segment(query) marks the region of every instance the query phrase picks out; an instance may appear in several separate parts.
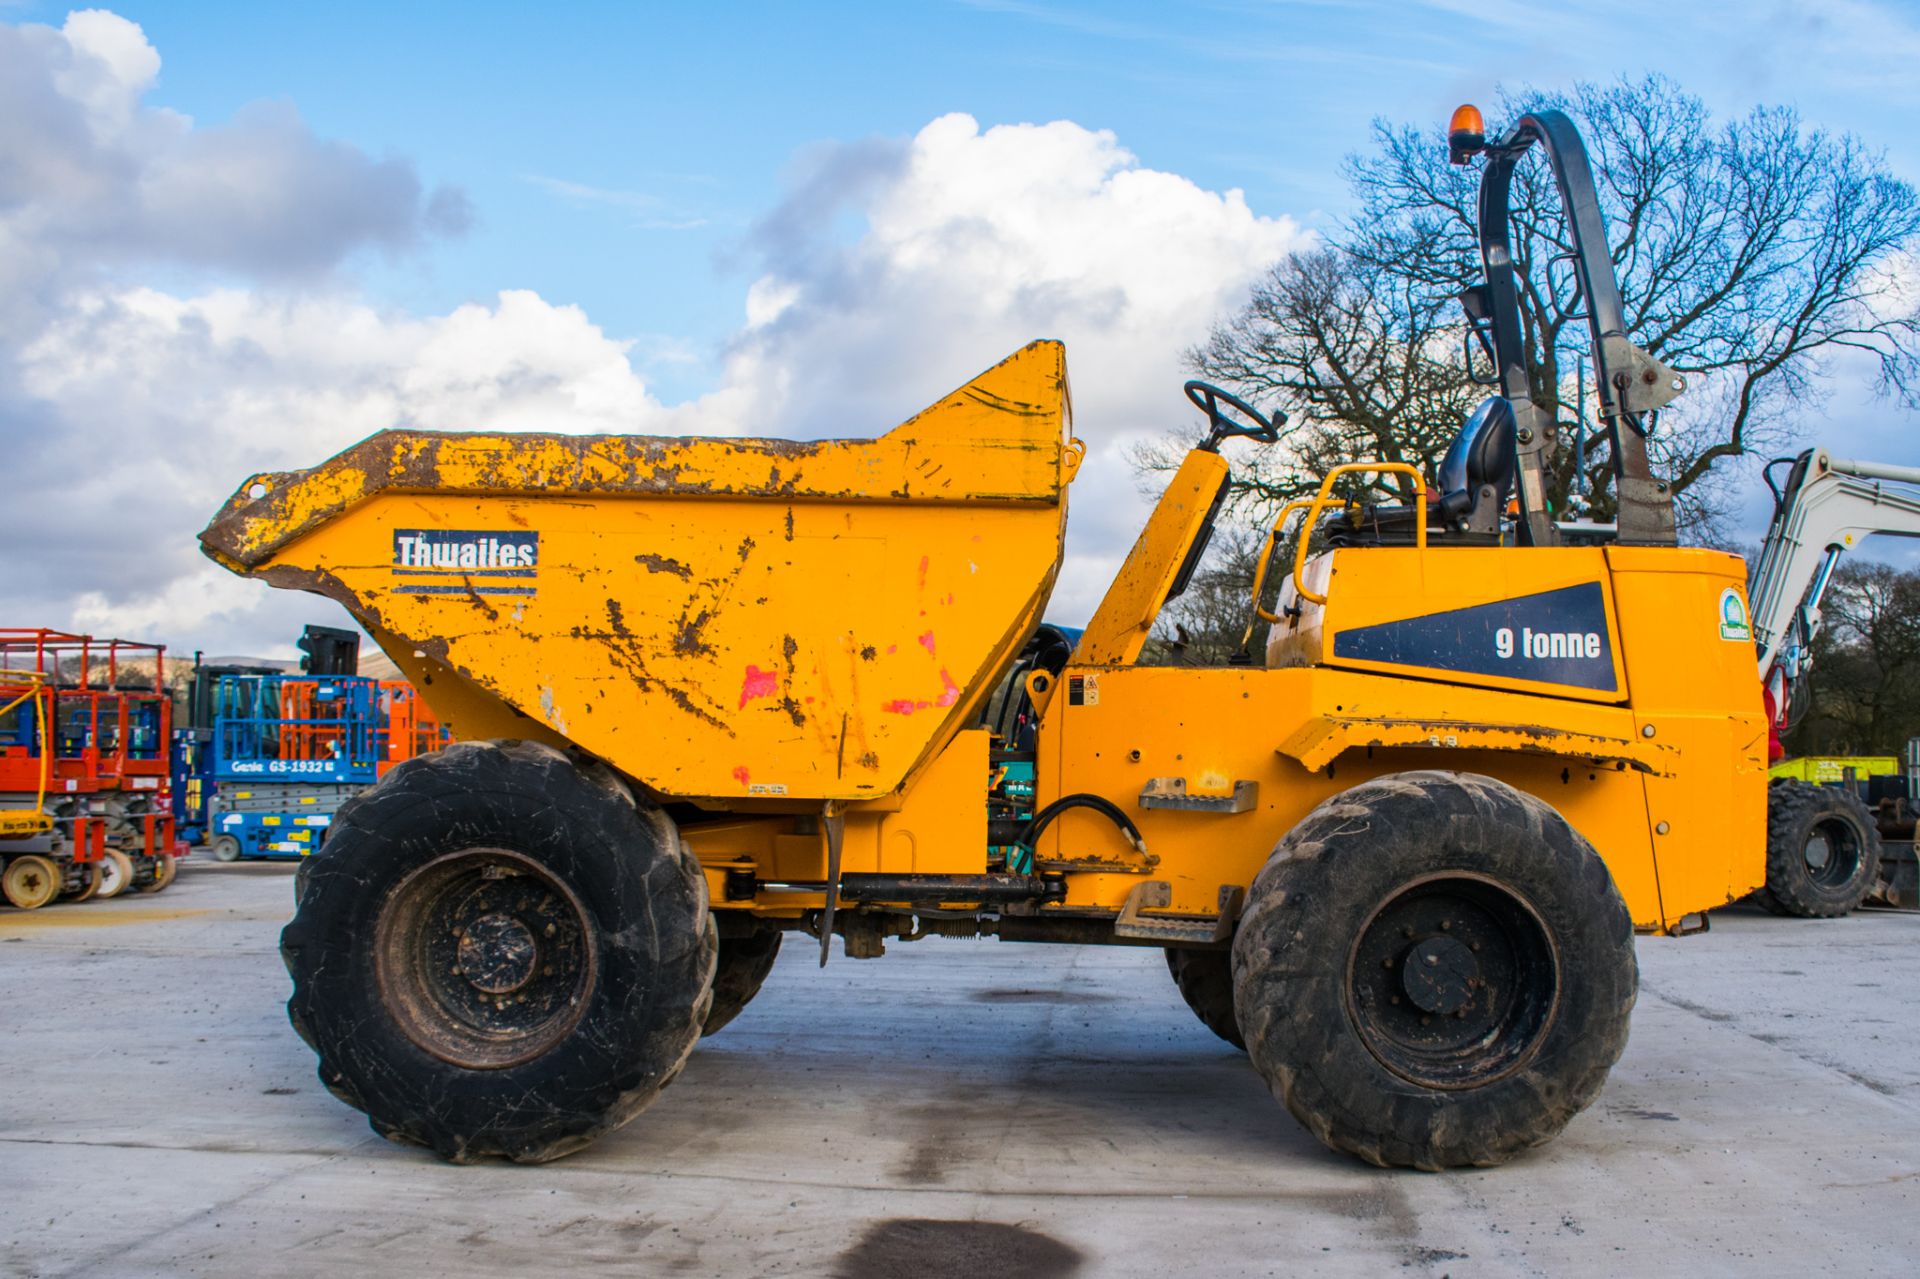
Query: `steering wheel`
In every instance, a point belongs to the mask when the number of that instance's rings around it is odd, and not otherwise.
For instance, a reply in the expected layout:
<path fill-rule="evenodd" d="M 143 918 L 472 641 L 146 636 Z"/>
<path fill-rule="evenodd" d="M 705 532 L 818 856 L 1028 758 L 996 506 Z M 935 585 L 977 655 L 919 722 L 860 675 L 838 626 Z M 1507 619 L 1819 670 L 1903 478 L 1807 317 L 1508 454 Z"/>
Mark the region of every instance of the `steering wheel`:
<path fill-rule="evenodd" d="M 1204 447 L 1212 451 L 1226 438 L 1242 436 L 1267 444 L 1277 443 L 1279 436 L 1279 428 L 1286 420 L 1284 413 L 1277 412 L 1270 419 L 1241 399 L 1214 385 L 1196 380 L 1189 380 L 1184 385 L 1185 394 L 1193 404 L 1208 416 L 1211 428 L 1210 438 Z M 1228 416 L 1222 409 L 1223 405 L 1234 412 L 1240 420 Z"/>

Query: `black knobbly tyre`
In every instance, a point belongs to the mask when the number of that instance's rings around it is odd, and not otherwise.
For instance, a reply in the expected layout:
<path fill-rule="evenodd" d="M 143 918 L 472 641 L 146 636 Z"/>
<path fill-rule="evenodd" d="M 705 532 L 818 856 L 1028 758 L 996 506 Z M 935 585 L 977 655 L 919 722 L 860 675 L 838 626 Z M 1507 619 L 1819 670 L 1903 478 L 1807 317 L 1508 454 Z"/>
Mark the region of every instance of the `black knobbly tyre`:
<path fill-rule="evenodd" d="M 1495 779 L 1471 774 L 1414 771 L 1370 781 L 1325 801 L 1281 841 L 1252 888 L 1233 949 L 1236 1015 L 1254 1064 L 1293 1115 L 1326 1144 L 1381 1166 L 1424 1169 L 1497 1164 L 1553 1137 L 1595 1097 L 1625 1045 L 1638 980 L 1630 917 L 1599 855 L 1546 804 Z"/>
<path fill-rule="evenodd" d="M 782 933 L 778 928 L 758 921 L 751 921 L 749 925 L 737 931 L 731 929 L 722 931 L 719 938 L 718 957 L 712 984 L 713 997 L 702 1031 L 703 1036 L 712 1035 L 733 1020 L 757 994 L 773 966 L 781 945 Z"/>
<path fill-rule="evenodd" d="M 1768 804 L 1766 885 L 1754 894 L 1755 901 L 1775 914 L 1808 918 L 1835 918 L 1858 908 L 1879 877 L 1882 850 L 1876 822 L 1863 800 L 1849 789 L 1816 785 L 1793 780 L 1777 780 L 1769 786 Z"/>
<path fill-rule="evenodd" d="M 402 763 L 375 787 L 341 807 L 325 845 L 302 862 L 296 881 L 297 914 L 282 933 L 282 953 L 294 983 L 289 1020 L 319 1056 L 320 1079 L 336 1096 L 366 1112 L 374 1130 L 461 1163 L 493 1155 L 533 1163 L 566 1155 L 635 1117 L 681 1070 L 707 1016 L 717 937 L 699 867 L 664 814 L 640 804 L 609 770 L 537 743 L 468 742 Z"/>
<path fill-rule="evenodd" d="M 1183 948 L 1166 948 L 1165 954 L 1169 970 L 1182 997 L 1203 1024 L 1222 1039 L 1244 1051 L 1246 1044 L 1235 1019 L 1230 951 Z"/>

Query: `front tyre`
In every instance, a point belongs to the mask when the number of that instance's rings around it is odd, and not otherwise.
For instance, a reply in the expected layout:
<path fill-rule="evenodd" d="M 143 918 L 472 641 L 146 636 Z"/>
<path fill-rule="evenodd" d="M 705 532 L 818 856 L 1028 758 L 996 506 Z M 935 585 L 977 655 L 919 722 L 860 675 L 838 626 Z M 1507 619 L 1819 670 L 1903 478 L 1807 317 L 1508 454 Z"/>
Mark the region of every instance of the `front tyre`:
<path fill-rule="evenodd" d="M 1292 1114 L 1327 1145 L 1381 1166 L 1424 1169 L 1496 1165 L 1555 1136 L 1594 1098 L 1624 1046 L 1638 982 L 1630 916 L 1598 854 L 1546 804 L 1492 778 L 1463 773 L 1413 772 L 1370 781 L 1325 801 L 1282 840 L 1254 884 L 1234 945 L 1235 1009 L 1254 1064 Z"/>
<path fill-rule="evenodd" d="M 376 786 L 342 806 L 324 846 L 302 861 L 296 881 L 297 913 L 282 935 L 282 953 L 294 981 L 289 1018 L 319 1056 L 321 1082 L 391 1139 L 427 1146 L 454 1163 L 492 1156 L 537 1163 L 570 1153 L 637 1116 L 680 1071 L 707 1016 L 716 942 L 703 876 L 666 815 L 640 805 L 609 771 L 538 744 L 469 742 L 399 764 Z"/>

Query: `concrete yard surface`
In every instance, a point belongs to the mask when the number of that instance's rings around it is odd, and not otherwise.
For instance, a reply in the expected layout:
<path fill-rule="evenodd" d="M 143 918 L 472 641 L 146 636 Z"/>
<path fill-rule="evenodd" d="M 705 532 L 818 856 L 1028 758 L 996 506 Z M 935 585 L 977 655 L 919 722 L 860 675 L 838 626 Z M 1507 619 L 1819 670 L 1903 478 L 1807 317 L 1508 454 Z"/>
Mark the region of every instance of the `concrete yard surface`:
<path fill-rule="evenodd" d="M 211 864 L 196 855 L 169 892 L 0 914 L 0 1271 L 22 1275 L 547 1274 L 590 1268 L 635 1275 L 1056 1276 L 1688 1273 L 1695 1276 L 1920 1273 L 1920 915 L 1867 913 L 1834 922 L 1790 921 L 1729 909 L 1705 937 L 1641 940 L 1642 989 L 1629 1046 L 1600 1100 L 1556 1142 L 1501 1169 L 1433 1175 L 1381 1172 L 1326 1151 L 1292 1121 L 1239 1054 L 1207 1032 L 1180 1001 L 1158 951 L 941 940 L 891 945 L 885 959 L 815 966 L 811 945 L 794 934 L 759 1000 L 696 1052 L 681 1079 L 632 1125 L 581 1154 L 547 1166 L 451 1166 L 382 1140 L 316 1082 L 312 1055 L 287 1026 L 277 932 L 291 910 L 291 866 Z"/>

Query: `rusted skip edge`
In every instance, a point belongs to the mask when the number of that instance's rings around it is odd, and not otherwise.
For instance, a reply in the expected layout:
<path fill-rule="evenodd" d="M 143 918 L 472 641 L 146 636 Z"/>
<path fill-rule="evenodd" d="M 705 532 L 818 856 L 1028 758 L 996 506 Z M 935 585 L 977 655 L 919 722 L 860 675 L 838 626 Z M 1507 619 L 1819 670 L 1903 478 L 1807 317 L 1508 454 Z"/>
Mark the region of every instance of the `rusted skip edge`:
<path fill-rule="evenodd" d="M 1349 749 L 1368 747 L 1420 747 L 1521 752 L 1621 764 L 1644 773 L 1666 776 L 1673 747 L 1630 739 L 1567 731 L 1536 725 L 1452 721 L 1319 716 L 1309 720 L 1276 749 L 1309 770 L 1321 769 Z"/>
<path fill-rule="evenodd" d="M 413 492 L 451 495 L 652 496 L 1033 506 L 1056 506 L 1078 460 L 1065 434 L 1068 417 L 1063 356 L 1057 343 L 1034 343 L 876 440 L 804 440 L 383 431 L 309 470 L 254 475 L 227 502 L 199 539 L 209 556 L 236 572 L 257 568 L 282 548 L 378 493 Z M 943 411 L 974 397 L 1011 364 L 1036 359 L 1053 362 L 1040 387 L 1049 404 L 1007 403 L 995 408 L 1002 430 L 937 431 Z"/>

